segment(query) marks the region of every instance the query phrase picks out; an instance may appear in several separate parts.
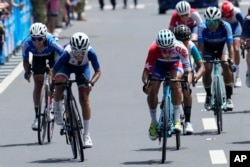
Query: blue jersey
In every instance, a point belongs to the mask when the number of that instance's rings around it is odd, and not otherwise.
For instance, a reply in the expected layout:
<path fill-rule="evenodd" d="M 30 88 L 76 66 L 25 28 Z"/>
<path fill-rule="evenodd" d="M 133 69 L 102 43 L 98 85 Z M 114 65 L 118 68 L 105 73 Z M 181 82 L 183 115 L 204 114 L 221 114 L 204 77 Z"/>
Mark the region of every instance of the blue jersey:
<path fill-rule="evenodd" d="M 44 47 L 42 51 L 43 52 L 38 52 L 34 45 L 33 44 L 32 40 L 30 36 L 25 39 L 22 45 L 22 50 L 23 60 L 28 60 L 29 58 L 29 52 L 30 52 L 34 55 L 32 56 L 37 56 L 41 57 L 42 56 L 46 56 L 51 55 L 51 53 L 55 51 L 59 55 L 61 55 L 63 53 L 63 49 L 61 45 L 57 42 L 52 34 L 48 33 L 46 35 L 46 39 L 44 43 Z"/>
<path fill-rule="evenodd" d="M 250 38 L 250 15 L 246 16 L 246 18 L 244 20 L 242 32 L 241 36 L 242 34 L 242 37 L 249 38 Z"/>
<path fill-rule="evenodd" d="M 213 50 L 217 49 L 221 49 L 224 47 L 225 43 L 230 44 L 234 43 L 233 42 L 232 30 L 230 24 L 227 22 L 222 20 L 216 32 L 211 32 L 207 27 L 205 22 L 201 23 L 198 27 L 198 43 L 204 44 L 204 47 L 213 49 Z"/>
<path fill-rule="evenodd" d="M 93 68 L 95 71 L 99 69 L 100 67 L 99 62 L 97 58 L 97 56 L 93 48 L 90 45 L 89 47 L 85 53 L 85 54 L 82 61 L 80 62 L 78 62 L 74 56 L 73 56 L 71 52 L 71 48 L 69 44 L 65 46 L 65 48 L 63 53 L 59 59 L 58 60 L 53 67 L 53 70 L 57 72 L 59 70 L 64 66 L 70 66 L 75 68 L 73 69 L 78 69 L 79 71 L 83 71 L 87 68 L 89 68 L 89 63 L 90 61 Z"/>

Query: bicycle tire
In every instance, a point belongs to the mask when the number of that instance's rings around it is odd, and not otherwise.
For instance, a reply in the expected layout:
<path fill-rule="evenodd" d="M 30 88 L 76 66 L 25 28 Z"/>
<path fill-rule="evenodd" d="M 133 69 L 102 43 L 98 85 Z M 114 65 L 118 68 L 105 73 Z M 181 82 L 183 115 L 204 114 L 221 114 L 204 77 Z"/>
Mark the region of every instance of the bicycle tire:
<path fill-rule="evenodd" d="M 220 134 L 222 130 L 222 107 L 221 109 L 222 103 L 222 98 L 220 86 L 220 82 L 218 77 L 217 76 L 214 83 L 215 83 L 214 87 L 215 85 L 214 90 L 215 88 L 214 92 L 215 90 L 215 110 L 214 108 L 215 112 L 214 110 L 216 116 L 217 130 L 218 134 Z"/>
<path fill-rule="evenodd" d="M 162 163 L 164 163 L 166 159 L 167 142 L 167 140 L 169 136 L 173 132 L 168 132 L 172 130 L 171 129 L 169 122 L 170 115 L 168 115 L 172 112 L 170 111 L 171 109 L 171 101 L 170 97 L 167 96 L 163 102 L 163 116 L 162 120 L 163 122 L 162 131 L 161 133 L 163 138 L 162 149 Z M 165 89 L 169 89 L 167 90 L 168 92 L 170 88 L 169 87 Z"/>
<path fill-rule="evenodd" d="M 37 132 L 38 138 L 38 142 L 40 145 L 44 144 L 45 139 L 46 135 L 47 125 L 46 115 L 45 115 L 48 105 L 48 88 L 45 86 L 43 86 L 41 93 L 39 106 L 38 111 L 38 128 Z"/>
<path fill-rule="evenodd" d="M 167 97 L 163 102 L 163 109 L 162 120 L 163 124 L 162 122 L 161 135 L 162 139 L 163 137 L 162 148 L 162 157 L 161 161 L 162 165 L 164 163 L 166 159 L 166 155 L 167 141 L 167 136 L 168 138 L 167 133 L 169 132 L 167 132 L 168 130 L 167 125 L 168 127 L 167 122 L 168 118 L 167 117 L 167 111 L 168 113 L 167 108 L 168 110 Z"/>
<path fill-rule="evenodd" d="M 80 160 L 82 163 L 84 160 L 84 153 L 83 149 L 84 149 L 83 145 L 82 136 L 82 124 L 81 119 L 79 114 L 79 110 L 78 110 L 76 102 L 74 97 L 72 95 L 71 101 L 72 105 L 71 103 L 72 108 L 71 113 L 72 111 L 72 116 L 74 124 L 74 129 L 76 145 Z"/>
<path fill-rule="evenodd" d="M 47 138 L 48 142 L 51 142 L 53 137 L 54 131 L 54 125 L 55 121 L 54 123 L 54 117 L 52 120 L 48 121 L 47 130 Z M 50 111 L 48 111 L 51 107 L 52 104 L 53 106 L 52 101 L 52 99 L 51 98 L 53 97 L 49 97 L 48 101 L 48 105 L 47 110 L 48 108 L 47 112 L 47 121 L 49 116 L 50 118 L 50 113 L 51 115 Z M 53 113 L 51 114 L 54 114 L 54 110 Z"/>
<path fill-rule="evenodd" d="M 69 123 L 69 127 L 67 131 L 68 133 L 68 140 L 70 144 L 73 155 L 73 158 L 76 159 L 78 155 L 77 154 L 76 139 L 74 131 L 74 122 L 72 114 L 72 104 L 70 100 L 71 99 L 67 99 L 67 114 L 69 115 L 66 115 L 67 119 L 67 120 Z"/>

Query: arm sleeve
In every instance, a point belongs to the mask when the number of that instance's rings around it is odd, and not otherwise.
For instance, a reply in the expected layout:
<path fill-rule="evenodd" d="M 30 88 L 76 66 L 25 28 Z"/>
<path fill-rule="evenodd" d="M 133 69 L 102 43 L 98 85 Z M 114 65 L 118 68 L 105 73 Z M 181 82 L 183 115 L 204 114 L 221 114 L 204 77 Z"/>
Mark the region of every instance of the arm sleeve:
<path fill-rule="evenodd" d="M 69 61 L 70 57 L 69 53 L 66 51 L 64 51 L 61 56 L 56 62 L 53 67 L 53 70 L 56 72 Z"/>
<path fill-rule="evenodd" d="M 22 52 L 23 60 L 29 60 L 29 46 L 28 42 L 24 41 L 24 43 L 22 45 Z"/>
<path fill-rule="evenodd" d="M 92 66 L 95 71 L 101 68 L 100 67 L 100 66 L 96 53 L 92 47 L 88 52 L 88 57 L 91 62 Z"/>

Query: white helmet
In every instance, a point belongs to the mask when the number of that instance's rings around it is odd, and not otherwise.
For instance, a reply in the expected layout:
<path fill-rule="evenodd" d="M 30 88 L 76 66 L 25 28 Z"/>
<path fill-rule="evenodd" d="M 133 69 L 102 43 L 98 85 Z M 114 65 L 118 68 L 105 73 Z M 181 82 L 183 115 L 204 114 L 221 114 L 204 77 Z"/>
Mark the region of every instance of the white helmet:
<path fill-rule="evenodd" d="M 72 50 L 84 51 L 88 49 L 89 45 L 90 45 L 89 38 L 86 34 L 81 32 L 76 32 L 78 33 L 73 34 L 70 40 L 70 45 Z"/>
<path fill-rule="evenodd" d="M 177 11 L 178 15 L 183 15 L 190 14 L 190 4 L 186 1 L 181 1 L 177 3 L 175 7 L 176 11 Z"/>
<path fill-rule="evenodd" d="M 42 37 L 46 36 L 47 32 L 47 28 L 46 25 L 45 25 L 42 23 L 35 23 L 31 25 L 30 30 L 30 36 L 33 37 Z"/>
<path fill-rule="evenodd" d="M 163 29 L 159 31 L 156 41 L 157 46 L 161 48 L 166 48 L 170 47 L 174 45 L 175 37 L 172 31 L 171 31 L 167 29 Z"/>
<path fill-rule="evenodd" d="M 216 20 L 221 19 L 222 15 L 220 9 L 216 7 L 208 7 L 205 12 L 204 14 L 204 18 L 207 20 Z"/>

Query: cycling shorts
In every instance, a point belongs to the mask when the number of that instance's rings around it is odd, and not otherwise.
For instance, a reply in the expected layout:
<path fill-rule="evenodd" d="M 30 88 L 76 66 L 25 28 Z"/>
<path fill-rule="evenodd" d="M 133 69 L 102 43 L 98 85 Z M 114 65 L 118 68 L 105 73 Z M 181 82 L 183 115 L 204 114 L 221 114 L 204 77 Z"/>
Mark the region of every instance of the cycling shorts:
<path fill-rule="evenodd" d="M 75 74 L 75 77 L 78 78 L 78 76 L 83 75 L 85 75 L 86 79 L 90 80 L 90 70 L 89 65 L 76 67 L 76 66 L 68 64 L 64 66 L 58 70 L 55 77 L 58 78 L 62 78 L 66 79 L 66 80 L 70 78 L 71 74 Z M 85 85 L 81 82 L 83 81 L 78 81 L 76 82 L 79 88 L 81 87 L 85 87 Z"/>
<path fill-rule="evenodd" d="M 224 55 L 228 55 L 229 53 L 228 54 L 228 49 L 227 44 L 224 44 L 224 47 L 220 49 L 219 49 L 216 51 L 208 47 L 204 47 L 203 55 L 203 59 L 206 61 L 213 60 L 216 58 L 222 59 L 221 58 L 221 56 Z"/>
<path fill-rule="evenodd" d="M 184 72 L 183 68 L 183 64 L 180 62 L 182 61 L 172 62 L 158 61 L 160 60 L 156 61 L 153 67 L 151 72 L 152 74 L 152 78 L 157 79 L 164 79 L 166 74 L 166 72 L 177 71 L 179 73 L 183 74 Z"/>
<path fill-rule="evenodd" d="M 45 72 L 46 64 L 46 60 L 50 61 L 47 63 L 49 63 L 49 67 L 52 68 L 55 63 L 55 52 L 52 52 L 50 55 L 46 56 L 33 56 L 32 63 L 32 70 L 34 75 L 40 74 L 44 74 Z"/>

